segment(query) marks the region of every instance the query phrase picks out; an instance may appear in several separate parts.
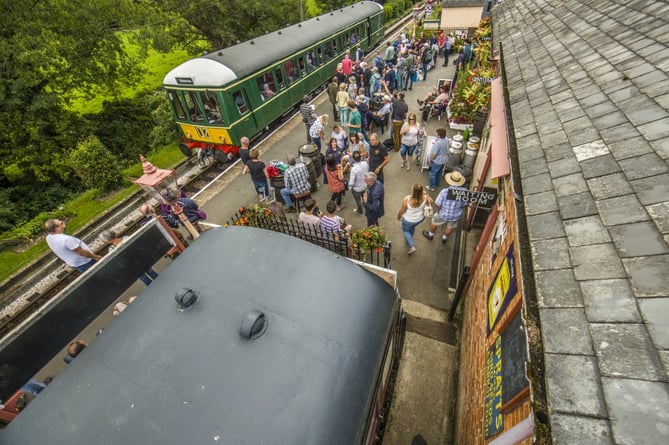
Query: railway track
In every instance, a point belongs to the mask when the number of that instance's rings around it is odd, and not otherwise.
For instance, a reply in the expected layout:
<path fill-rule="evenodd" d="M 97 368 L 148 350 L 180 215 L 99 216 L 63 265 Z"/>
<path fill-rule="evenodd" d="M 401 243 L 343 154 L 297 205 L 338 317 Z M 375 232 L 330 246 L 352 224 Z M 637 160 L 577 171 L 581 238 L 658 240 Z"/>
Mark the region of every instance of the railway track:
<path fill-rule="evenodd" d="M 79 273 L 66 267 L 50 252 L 28 266 L 4 283 L 0 296 L 0 341 L 6 337 L 12 330 L 42 307 L 79 276 Z M 137 228 L 140 218 L 135 210 L 147 199 L 142 191 L 138 191 L 120 204 L 99 217 L 83 229 L 74 235 L 83 240 L 96 251 L 98 246 L 97 235 L 103 230 L 121 225 L 125 227 L 124 235 L 132 234 Z M 189 196 L 196 196 L 211 184 L 227 174 L 235 174 L 235 160 L 223 163 L 215 160 L 206 166 L 200 166 L 196 157 L 186 159 L 176 167 L 180 185 Z M 257 138 L 256 147 L 260 146 L 276 132 L 291 121 L 298 111 L 296 109 L 278 120 L 264 133 Z M 393 37 L 413 19 L 412 12 L 387 29 L 383 40 Z M 324 93 L 325 87 L 313 92 L 314 99 Z M 202 205 L 206 202 L 198 200 Z"/>

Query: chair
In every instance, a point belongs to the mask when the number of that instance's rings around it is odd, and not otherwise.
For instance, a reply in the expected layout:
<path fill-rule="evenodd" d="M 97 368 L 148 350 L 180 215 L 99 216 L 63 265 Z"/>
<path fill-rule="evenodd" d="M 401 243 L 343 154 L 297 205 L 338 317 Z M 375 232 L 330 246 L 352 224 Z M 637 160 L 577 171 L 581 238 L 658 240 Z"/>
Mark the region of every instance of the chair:
<path fill-rule="evenodd" d="M 307 199 L 311 199 L 312 198 L 311 194 L 311 190 L 307 190 L 307 191 L 297 194 L 291 194 L 291 197 L 295 204 L 295 208 L 299 213 L 301 209 L 301 207 Z"/>

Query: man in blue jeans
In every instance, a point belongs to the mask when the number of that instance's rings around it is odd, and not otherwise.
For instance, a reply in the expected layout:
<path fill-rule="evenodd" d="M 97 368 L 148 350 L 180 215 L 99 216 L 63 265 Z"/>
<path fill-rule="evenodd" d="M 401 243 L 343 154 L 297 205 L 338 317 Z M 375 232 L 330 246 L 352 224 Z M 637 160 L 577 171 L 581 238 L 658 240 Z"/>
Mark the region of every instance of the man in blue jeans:
<path fill-rule="evenodd" d="M 428 191 L 434 191 L 438 185 L 439 186 L 444 167 L 448 159 L 449 141 L 446 135 L 446 131 L 443 127 L 436 130 L 437 136 L 437 140 L 430 151 L 428 161 L 430 169 L 429 174 L 429 183 L 427 187 Z"/>

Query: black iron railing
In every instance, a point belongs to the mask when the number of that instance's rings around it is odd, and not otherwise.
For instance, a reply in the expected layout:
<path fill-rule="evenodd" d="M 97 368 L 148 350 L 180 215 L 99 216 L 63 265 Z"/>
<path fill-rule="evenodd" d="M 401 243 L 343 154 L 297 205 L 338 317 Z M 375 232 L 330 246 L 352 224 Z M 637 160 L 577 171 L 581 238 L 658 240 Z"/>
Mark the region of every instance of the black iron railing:
<path fill-rule="evenodd" d="M 306 226 L 294 220 L 280 218 L 273 213 L 250 216 L 244 213 L 236 212 L 226 224 L 231 225 L 249 226 L 283 233 L 310 242 L 333 252 L 339 255 L 386 268 L 390 268 L 391 256 L 391 241 L 386 241 L 384 247 L 361 249 L 352 244 L 350 234 L 345 231 L 331 232 L 324 232 L 319 228 L 310 225 Z"/>

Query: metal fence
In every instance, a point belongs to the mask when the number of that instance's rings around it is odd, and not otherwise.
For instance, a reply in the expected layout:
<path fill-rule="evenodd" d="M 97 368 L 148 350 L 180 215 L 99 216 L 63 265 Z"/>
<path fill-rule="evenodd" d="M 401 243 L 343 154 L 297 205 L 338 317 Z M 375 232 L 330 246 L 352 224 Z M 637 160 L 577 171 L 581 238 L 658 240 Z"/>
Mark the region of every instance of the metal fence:
<path fill-rule="evenodd" d="M 344 231 L 334 232 L 324 232 L 314 226 L 306 226 L 294 220 L 280 218 L 275 214 L 248 216 L 238 212 L 225 224 L 248 226 L 279 232 L 301 239 L 329 250 L 339 255 L 386 268 L 390 268 L 391 256 L 391 242 L 387 241 L 383 247 L 379 248 L 360 249 L 352 245 L 350 234 Z"/>

